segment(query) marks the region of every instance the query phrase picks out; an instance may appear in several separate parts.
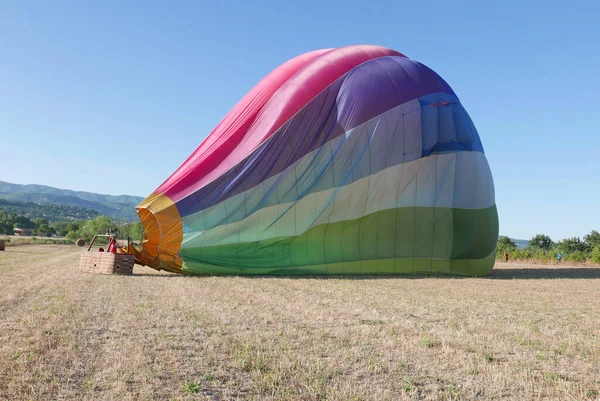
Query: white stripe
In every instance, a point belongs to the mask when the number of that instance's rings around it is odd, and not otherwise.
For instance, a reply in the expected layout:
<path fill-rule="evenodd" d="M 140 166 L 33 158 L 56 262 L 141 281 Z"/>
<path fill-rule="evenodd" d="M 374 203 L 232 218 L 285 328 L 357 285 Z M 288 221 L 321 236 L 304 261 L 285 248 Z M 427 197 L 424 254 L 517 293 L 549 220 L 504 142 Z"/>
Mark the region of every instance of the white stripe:
<path fill-rule="evenodd" d="M 333 188 L 308 194 L 296 202 L 290 202 L 262 208 L 244 219 L 201 232 L 184 235 L 183 248 L 203 247 L 244 242 L 251 242 L 280 237 L 300 235 L 316 225 L 355 219 L 380 211 L 400 207 L 440 207 L 478 209 L 491 207 L 496 203 L 491 172 L 484 154 L 480 152 L 465 152 L 437 154 L 391 167 L 341 187 Z M 231 202 L 227 214 L 232 213 L 231 207 L 240 207 Z M 205 216 L 210 219 L 208 212 Z"/>

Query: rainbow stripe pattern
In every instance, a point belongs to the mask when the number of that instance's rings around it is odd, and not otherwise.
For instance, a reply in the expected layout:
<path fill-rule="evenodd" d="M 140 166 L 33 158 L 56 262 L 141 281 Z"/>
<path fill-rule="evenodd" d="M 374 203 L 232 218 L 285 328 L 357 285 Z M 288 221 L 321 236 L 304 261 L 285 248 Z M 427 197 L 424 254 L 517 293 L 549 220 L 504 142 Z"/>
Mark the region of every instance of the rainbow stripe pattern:
<path fill-rule="evenodd" d="M 190 157 L 137 208 L 146 236 L 137 260 L 158 269 L 193 274 L 407 274 L 430 273 L 468 275 L 488 275 L 493 267 L 498 228 L 493 179 L 478 132 L 456 94 L 442 78 L 426 66 L 388 48 L 362 45 L 308 52 L 283 64 L 262 80 L 230 111 Z"/>

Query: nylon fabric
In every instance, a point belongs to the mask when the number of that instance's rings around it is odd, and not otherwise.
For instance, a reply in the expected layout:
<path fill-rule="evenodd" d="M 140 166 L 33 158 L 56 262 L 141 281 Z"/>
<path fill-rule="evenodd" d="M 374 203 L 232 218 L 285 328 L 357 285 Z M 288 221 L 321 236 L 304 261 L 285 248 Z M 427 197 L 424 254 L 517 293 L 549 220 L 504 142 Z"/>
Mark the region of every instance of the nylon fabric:
<path fill-rule="evenodd" d="M 263 240 L 204 247 L 184 244 L 181 252 L 185 261 L 183 270 L 200 274 L 211 272 L 219 266 L 238 269 L 239 274 L 253 273 L 269 274 L 270 270 L 295 272 L 295 267 L 318 266 L 323 267 L 327 264 L 382 259 L 439 259 L 443 260 L 458 259 L 478 260 L 486 258 L 495 249 L 496 241 L 483 234 L 488 229 L 498 227 L 496 206 L 484 209 L 465 209 L 414 207 L 383 210 L 357 219 L 319 225 L 298 236 L 277 237 Z M 327 270 L 319 270 L 313 267 L 312 274 L 327 274 Z"/>
<path fill-rule="evenodd" d="M 180 272 L 182 263 L 179 253 L 183 237 L 183 230 L 181 217 L 175 204 L 165 195 L 157 194 L 153 194 L 138 206 L 138 213 L 144 229 L 144 237 L 142 249 L 136 257 L 139 262 L 158 270 L 164 270 L 174 272 Z"/>
<path fill-rule="evenodd" d="M 380 172 L 385 169 L 407 163 L 420 167 L 421 163 L 412 163 L 424 154 L 431 155 L 437 154 L 422 146 L 425 140 L 421 136 L 422 120 L 417 101 L 409 102 L 387 112 L 336 138 L 298 160 L 277 175 L 265 179 L 252 188 L 228 198 L 229 192 L 222 191 L 220 197 L 212 199 L 216 205 L 185 216 L 186 205 L 178 204 L 184 211 L 184 231 L 201 231 L 240 220 L 262 208 L 297 201 L 302 197 L 307 197 L 316 192 L 343 186 Z M 482 173 L 477 177 L 481 185 L 462 186 L 456 193 L 456 199 L 444 206 L 467 207 L 488 207 L 494 198 L 492 178 L 484 154 L 474 155 L 475 161 L 466 160 L 468 152 L 453 152 L 458 154 L 460 175 L 471 173 L 462 170 L 475 168 Z M 462 149 L 483 152 L 475 129 L 468 138 L 462 138 Z M 393 170 L 406 182 L 418 172 L 415 168 L 407 167 Z M 454 174 L 455 166 L 450 164 L 444 174 Z M 404 185 L 399 179 L 389 181 L 389 185 Z M 429 130 L 426 134 L 437 137 L 435 130 Z M 454 177 L 448 176 L 448 185 L 453 185 Z M 457 122 L 457 131 L 468 130 L 460 127 Z M 426 162 L 424 166 L 430 166 L 432 162 Z M 465 110 L 457 106 L 456 110 Z M 448 154 L 448 150 L 440 153 Z"/>
<path fill-rule="evenodd" d="M 318 265 L 308 265 L 296 267 L 292 270 L 284 268 L 278 269 L 262 268 L 258 267 L 250 273 L 241 271 L 237 268 L 226 267 L 221 265 L 206 264 L 190 261 L 190 265 L 194 265 L 193 270 L 183 270 L 183 274 L 212 275 L 240 275 L 244 274 L 265 275 L 312 275 L 316 276 L 331 275 L 441 275 L 476 276 L 487 276 L 492 272 L 495 256 L 495 251 L 484 258 L 478 259 L 452 259 L 448 260 L 440 259 L 397 258 L 387 259 L 366 260 Z"/>
<path fill-rule="evenodd" d="M 310 53 L 297 63 L 293 67 L 300 66 L 285 82 L 276 81 L 269 76 L 265 85 L 269 84 L 269 88 L 279 87 L 261 108 L 252 108 L 258 111 L 252 121 L 246 119 L 249 128 L 241 130 L 233 130 L 238 134 L 234 141 L 226 135 L 232 129 L 225 122 L 222 126 L 223 132 L 217 131 L 212 133 L 209 138 L 214 136 L 218 142 L 223 143 L 225 147 L 222 151 L 213 149 L 205 153 L 199 153 L 197 157 L 181 170 L 181 178 L 175 182 L 168 180 L 159 188 L 158 192 L 163 192 L 176 202 L 222 175 L 236 165 L 258 146 L 267 139 L 284 123 L 300 110 L 314 97 L 326 88 L 342 74 L 370 59 L 389 55 L 405 57 L 393 50 L 377 46 L 364 45 L 350 49 L 344 48 L 322 51 L 322 53 Z M 231 126 L 235 127 L 238 119 L 231 119 Z M 264 100 L 267 96 L 263 96 L 259 99 Z"/>
<path fill-rule="evenodd" d="M 492 270 L 498 233 L 498 219 L 492 173 L 478 131 L 453 89 L 432 69 L 396 51 L 378 46 L 363 45 L 313 51 L 288 61 L 268 75 L 242 99 L 174 173 L 137 207 L 144 230 L 144 242 L 135 259 L 153 268 L 188 274 L 437 274 L 486 275 Z"/>
<path fill-rule="evenodd" d="M 254 188 L 237 197 L 194 215 L 183 218 L 184 226 L 184 246 L 212 246 L 222 244 L 263 240 L 277 236 L 299 235 L 316 225 L 354 219 L 374 212 L 401 207 L 435 207 L 475 209 L 483 209 L 494 205 L 494 191 L 488 164 L 483 154 L 479 152 L 461 152 L 455 153 L 434 155 L 392 167 L 345 185 L 309 193 L 291 202 L 279 203 L 266 201 L 264 188 Z M 474 164 L 481 171 L 468 186 L 455 178 L 465 174 L 464 169 L 471 169 Z M 293 188 L 280 190 L 276 187 L 271 193 L 297 193 Z M 285 181 L 274 181 L 271 185 L 287 185 Z M 272 205 L 258 207 L 267 203 Z M 394 192 L 389 188 L 398 188 Z M 245 212 L 252 212 L 248 217 Z M 266 188 L 271 188 L 267 182 Z"/>
<path fill-rule="evenodd" d="M 387 57 L 366 62 L 339 78 L 312 100 L 260 146 L 227 172 L 180 200 L 174 198 L 182 215 L 185 216 L 214 204 L 222 199 L 239 193 L 280 172 L 299 159 L 330 141 L 372 120 L 377 117 L 406 103 L 406 113 L 424 107 L 417 99 L 427 103 L 443 101 L 457 109 L 457 114 L 465 114 L 452 90 L 435 72 L 423 65 L 401 57 Z M 469 135 L 478 135 L 469 127 L 458 127 L 461 136 L 456 141 L 469 142 Z M 408 141 L 418 141 L 422 140 L 419 126 L 409 128 Z M 433 129 L 425 132 L 428 140 L 436 142 L 437 132 Z M 409 116 L 407 124 L 420 124 L 420 116 Z M 461 118 L 461 124 L 469 123 L 467 118 Z M 393 90 L 403 82 L 402 90 Z M 371 85 L 364 85 L 366 79 Z M 352 101 L 349 94 L 354 94 Z M 373 90 L 371 86 L 381 90 Z"/>

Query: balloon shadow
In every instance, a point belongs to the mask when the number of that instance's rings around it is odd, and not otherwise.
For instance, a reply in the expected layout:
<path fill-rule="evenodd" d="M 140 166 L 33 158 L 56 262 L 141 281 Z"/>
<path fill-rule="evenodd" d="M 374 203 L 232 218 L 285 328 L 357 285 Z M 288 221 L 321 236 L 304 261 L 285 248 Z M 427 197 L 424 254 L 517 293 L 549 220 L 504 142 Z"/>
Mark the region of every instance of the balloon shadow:
<path fill-rule="evenodd" d="M 281 279 L 310 280 L 378 280 L 400 279 L 423 280 L 435 278 L 442 279 L 466 279 L 499 280 L 540 279 L 600 279 L 600 268 L 581 268 L 574 267 L 570 268 L 508 268 L 494 269 L 489 276 L 463 276 L 443 274 L 402 274 L 392 275 L 388 274 L 380 275 L 288 275 L 282 274 L 260 275 L 228 274 L 220 275 L 216 274 L 208 275 L 198 275 L 167 273 L 132 273 L 134 277 L 183 278 L 200 279 L 210 277 L 217 277 L 232 278 L 239 277 L 249 279 L 277 278 Z"/>
<path fill-rule="evenodd" d="M 564 268 L 508 268 L 494 269 L 488 278 L 491 279 L 503 280 L 520 279 L 600 279 L 600 268 L 589 268 L 568 267 Z"/>

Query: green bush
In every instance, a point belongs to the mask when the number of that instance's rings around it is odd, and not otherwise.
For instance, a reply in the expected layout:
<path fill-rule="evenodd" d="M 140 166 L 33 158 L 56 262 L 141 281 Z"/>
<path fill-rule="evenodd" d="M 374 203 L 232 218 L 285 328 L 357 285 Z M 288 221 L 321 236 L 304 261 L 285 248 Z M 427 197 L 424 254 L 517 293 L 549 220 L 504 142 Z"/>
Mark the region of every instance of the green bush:
<path fill-rule="evenodd" d="M 596 243 L 598 235 L 593 230 L 591 234 L 586 236 L 584 241 L 577 237 L 565 239 L 557 243 L 553 243 L 551 248 L 547 250 L 549 243 L 549 237 L 541 235 L 537 235 L 537 243 L 523 249 L 512 248 L 513 241 L 507 237 L 499 238 L 498 245 L 496 251 L 496 257 L 499 261 L 504 259 L 504 253 L 508 250 L 510 260 L 528 261 L 529 260 L 544 263 L 558 262 L 557 255 L 560 251 L 563 255 L 563 260 L 567 262 L 576 263 L 583 263 L 587 262 L 596 263 L 600 263 L 600 245 L 591 245 Z"/>
<path fill-rule="evenodd" d="M 581 251 L 576 251 L 571 253 L 565 254 L 563 254 L 563 258 L 567 261 L 576 262 L 586 262 L 586 261 L 588 257 L 588 253 Z"/>
<path fill-rule="evenodd" d="M 590 257 L 591 261 L 594 263 L 600 263 L 600 246 L 596 246 L 592 251 Z"/>

